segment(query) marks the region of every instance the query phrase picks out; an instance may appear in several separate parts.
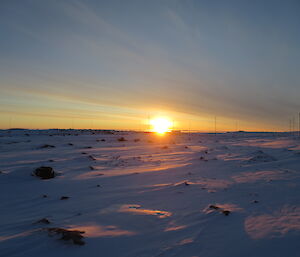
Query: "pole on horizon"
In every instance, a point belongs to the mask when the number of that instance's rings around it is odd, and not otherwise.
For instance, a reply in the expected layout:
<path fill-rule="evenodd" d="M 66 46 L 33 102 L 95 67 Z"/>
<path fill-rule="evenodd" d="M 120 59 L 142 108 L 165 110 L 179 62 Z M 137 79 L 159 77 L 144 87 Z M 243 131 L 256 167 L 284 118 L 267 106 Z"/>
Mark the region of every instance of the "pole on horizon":
<path fill-rule="evenodd" d="M 217 119 L 215 115 L 215 137 L 217 133 L 216 134 L 217 128 L 216 130 L 217 126 Z"/>
<path fill-rule="evenodd" d="M 300 138 L 300 111 L 298 114 L 298 135 Z"/>
<path fill-rule="evenodd" d="M 292 134 L 294 137 L 295 131 L 295 118 L 293 115 L 292 122 Z"/>

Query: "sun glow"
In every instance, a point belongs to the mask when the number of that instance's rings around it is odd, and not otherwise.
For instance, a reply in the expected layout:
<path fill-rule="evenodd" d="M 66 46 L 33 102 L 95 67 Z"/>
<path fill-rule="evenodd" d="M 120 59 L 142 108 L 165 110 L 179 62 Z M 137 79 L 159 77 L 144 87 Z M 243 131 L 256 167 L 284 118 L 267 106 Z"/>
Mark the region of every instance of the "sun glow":
<path fill-rule="evenodd" d="M 163 134 L 171 131 L 172 124 L 173 123 L 166 118 L 160 117 L 158 118 L 152 119 L 150 122 L 151 127 L 152 125 L 152 131 L 157 133 L 159 134 Z"/>

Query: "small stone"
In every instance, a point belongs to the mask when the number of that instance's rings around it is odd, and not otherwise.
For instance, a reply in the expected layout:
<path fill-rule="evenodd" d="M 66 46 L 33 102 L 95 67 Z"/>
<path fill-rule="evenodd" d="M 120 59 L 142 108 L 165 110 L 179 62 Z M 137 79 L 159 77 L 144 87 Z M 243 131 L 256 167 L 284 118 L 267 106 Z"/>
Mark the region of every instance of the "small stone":
<path fill-rule="evenodd" d="M 48 224 L 52 223 L 46 218 L 42 218 L 44 219 L 41 219 L 34 223 L 36 224 L 39 223 Z"/>
<path fill-rule="evenodd" d="M 94 161 L 97 160 L 91 155 L 89 155 L 88 158 Z"/>
<path fill-rule="evenodd" d="M 41 149 L 46 148 L 55 148 L 55 146 L 53 145 L 45 144 L 40 147 Z"/>
<path fill-rule="evenodd" d="M 218 206 L 214 205 L 210 205 L 209 208 L 217 210 L 220 209 Z"/>
<path fill-rule="evenodd" d="M 226 216 L 228 216 L 231 212 L 228 210 L 223 210 L 222 213 Z"/>

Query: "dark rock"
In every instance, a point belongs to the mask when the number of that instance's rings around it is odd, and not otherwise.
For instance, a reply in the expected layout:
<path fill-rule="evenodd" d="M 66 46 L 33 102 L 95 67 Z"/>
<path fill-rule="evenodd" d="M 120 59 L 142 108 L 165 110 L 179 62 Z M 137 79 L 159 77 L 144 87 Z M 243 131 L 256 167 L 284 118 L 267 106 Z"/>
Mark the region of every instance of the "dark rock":
<path fill-rule="evenodd" d="M 66 200 L 70 198 L 70 197 L 67 196 L 63 196 L 59 199 L 62 200 Z"/>
<path fill-rule="evenodd" d="M 51 222 L 46 218 L 42 218 L 44 219 L 41 219 L 34 223 L 35 224 L 41 223 L 46 224 L 50 224 Z"/>
<path fill-rule="evenodd" d="M 52 168 L 53 167 L 48 167 L 42 166 L 38 168 L 37 168 L 34 173 L 34 175 L 41 178 L 42 179 L 50 179 L 55 177 L 56 175 L 56 174 Z"/>
<path fill-rule="evenodd" d="M 88 158 L 94 161 L 97 160 L 91 155 L 89 155 Z"/>
<path fill-rule="evenodd" d="M 127 141 L 124 137 L 121 137 L 119 138 L 118 139 L 119 142 Z"/>
<path fill-rule="evenodd" d="M 83 245 L 86 243 L 83 241 L 83 237 L 84 238 L 82 234 L 86 232 L 82 231 L 74 230 L 71 230 L 60 228 L 48 228 L 47 230 L 50 235 L 52 235 L 56 234 L 61 235 L 61 240 L 70 241 L 72 241 L 74 245 L 75 244 L 79 245 Z"/>
<path fill-rule="evenodd" d="M 205 159 L 202 155 L 199 159 L 202 161 L 208 162 L 207 161 L 209 160 Z"/>
<path fill-rule="evenodd" d="M 46 148 L 55 148 L 55 146 L 47 144 L 45 144 L 40 147 L 41 149 Z"/>
<path fill-rule="evenodd" d="M 228 210 L 223 210 L 222 213 L 226 216 L 228 216 L 231 212 Z"/>
<path fill-rule="evenodd" d="M 218 206 L 214 205 L 210 205 L 209 208 L 217 210 L 220 209 Z"/>

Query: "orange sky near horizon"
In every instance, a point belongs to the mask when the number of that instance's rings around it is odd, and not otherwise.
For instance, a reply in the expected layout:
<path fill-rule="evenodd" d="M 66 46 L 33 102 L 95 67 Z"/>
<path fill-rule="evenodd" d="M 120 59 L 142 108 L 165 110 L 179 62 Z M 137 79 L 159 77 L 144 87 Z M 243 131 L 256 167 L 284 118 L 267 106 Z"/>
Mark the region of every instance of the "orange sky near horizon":
<path fill-rule="evenodd" d="M 72 117 L 63 116 L 63 112 L 61 116 L 36 114 L 32 115 L 28 114 L 24 115 L 16 114 L 4 114 L 0 113 L 0 129 L 18 128 L 35 129 L 49 129 L 53 128 L 66 129 L 104 129 L 127 130 L 147 131 L 151 130 L 151 125 L 148 121 L 160 117 L 165 117 L 172 122 L 171 130 L 199 131 L 200 132 L 215 132 L 215 116 L 211 116 L 199 117 L 191 115 L 167 112 L 152 112 L 155 114 L 147 115 L 145 111 L 145 115 L 133 116 L 116 117 L 107 115 L 103 118 L 95 116 L 93 117 L 80 117 L 76 116 Z M 216 128 L 217 132 L 236 131 L 240 130 L 249 131 L 286 131 L 286 130 L 270 126 L 269 124 L 264 125 L 262 124 L 256 125 L 249 122 L 234 120 L 216 116 Z"/>

